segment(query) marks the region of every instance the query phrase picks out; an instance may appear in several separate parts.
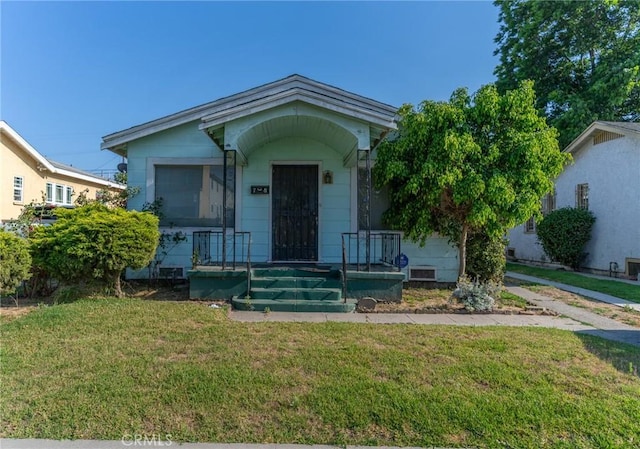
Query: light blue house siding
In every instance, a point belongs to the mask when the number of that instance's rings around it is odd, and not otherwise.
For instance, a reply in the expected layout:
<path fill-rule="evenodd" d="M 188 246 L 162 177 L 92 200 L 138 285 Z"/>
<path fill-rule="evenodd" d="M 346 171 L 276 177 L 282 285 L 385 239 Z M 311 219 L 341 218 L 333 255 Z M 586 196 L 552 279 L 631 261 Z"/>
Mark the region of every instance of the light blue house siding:
<path fill-rule="evenodd" d="M 270 259 L 271 222 L 271 195 L 250 195 L 250 185 L 271 185 L 271 168 L 273 164 L 314 164 L 319 166 L 319 173 L 328 170 L 333 171 L 333 184 L 323 184 L 319 178 L 319 221 L 318 225 L 319 249 L 319 260 L 328 263 L 341 263 L 341 233 L 351 231 L 351 174 L 352 170 L 343 166 L 341 155 L 323 143 L 304 138 L 292 137 L 273 142 L 251 153 L 249 166 L 242 168 L 241 205 L 241 229 L 252 233 L 252 259 L 265 261 Z"/>
<path fill-rule="evenodd" d="M 196 202 L 201 214 L 190 226 L 164 224 L 160 230 L 166 233 L 184 232 L 186 240 L 159 249 L 160 268 L 177 267 L 187 271 L 192 265 L 194 231 L 221 230 L 219 217 L 216 225 L 199 219 L 211 217 L 203 207 L 220 207 L 212 198 L 202 199 L 206 195 L 213 197 L 213 184 L 220 185 L 211 166 L 221 166 L 225 154 L 236 154 L 235 185 L 228 185 L 227 193 L 235 191 L 234 230 L 251 234 L 251 260 L 255 263 L 268 263 L 273 261 L 273 190 L 268 194 L 252 194 L 251 186 L 273 186 L 273 166 L 278 165 L 317 165 L 318 180 L 307 180 L 318 185 L 317 258 L 317 263 L 339 265 L 342 260 L 342 234 L 358 230 L 358 163 L 367 152 L 374 152 L 375 147 L 395 125 L 395 108 L 295 75 L 288 78 L 116 133 L 105 137 L 102 147 L 127 157 L 128 167 L 128 184 L 141 190 L 127 203 L 130 209 L 140 210 L 157 198 L 156 173 L 159 166 L 194 167 L 198 180 L 185 180 L 202 186 L 201 192 L 190 194 L 196 198 L 184 198 L 185 203 Z M 414 267 L 431 269 L 437 282 L 453 282 L 457 279 L 458 251 L 442 237 L 432 236 L 424 247 L 402 240 L 402 252 L 409 258 L 409 266 L 403 270 L 407 273 Z M 145 278 L 149 276 L 149 269 L 128 273 L 129 278 Z M 323 175 L 329 173 L 331 178 L 328 182 Z M 373 235 L 382 230 L 372 228 Z"/>

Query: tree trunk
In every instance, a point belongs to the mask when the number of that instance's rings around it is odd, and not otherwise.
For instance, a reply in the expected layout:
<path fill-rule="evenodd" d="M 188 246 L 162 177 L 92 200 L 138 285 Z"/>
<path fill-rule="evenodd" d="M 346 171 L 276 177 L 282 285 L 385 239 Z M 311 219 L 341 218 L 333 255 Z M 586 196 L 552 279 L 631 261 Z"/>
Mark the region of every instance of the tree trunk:
<path fill-rule="evenodd" d="M 113 279 L 114 295 L 118 298 L 122 298 L 125 296 L 122 290 L 121 285 L 120 276 L 120 272 L 118 272 L 113 275 Z"/>
<path fill-rule="evenodd" d="M 466 272 L 466 247 L 468 231 L 468 224 L 463 224 L 460 237 L 459 248 L 459 277 L 464 275 Z"/>

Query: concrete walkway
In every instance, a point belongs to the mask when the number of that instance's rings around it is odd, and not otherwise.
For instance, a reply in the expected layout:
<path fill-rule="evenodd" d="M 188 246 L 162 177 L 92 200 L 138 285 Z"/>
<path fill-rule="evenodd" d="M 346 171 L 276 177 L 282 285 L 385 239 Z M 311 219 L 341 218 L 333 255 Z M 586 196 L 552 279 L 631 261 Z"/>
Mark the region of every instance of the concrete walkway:
<path fill-rule="evenodd" d="M 474 314 L 424 314 L 402 313 L 340 313 L 256 312 L 232 310 L 229 314 L 231 319 L 243 322 L 342 322 L 384 324 L 452 325 L 469 326 L 521 326 L 554 328 L 598 336 L 607 339 L 634 345 L 640 347 L 640 329 L 599 315 L 582 308 L 571 306 L 561 301 L 535 293 L 522 287 L 505 287 L 511 292 L 536 305 L 558 313 L 561 316 L 535 315 Z M 536 283 L 545 283 L 543 279 L 537 279 Z M 590 293 L 589 297 L 597 296 L 595 291 Z"/>
<path fill-rule="evenodd" d="M 506 272 L 505 276 L 511 278 L 550 286 L 569 292 L 621 307 L 627 307 L 635 310 L 640 311 L 640 304 L 606 294 L 589 290 L 583 288 L 531 276 L 513 272 Z M 631 284 L 636 284 L 640 290 L 640 284 L 636 282 L 612 278 L 605 278 L 608 280 L 619 282 L 623 282 Z M 595 278 L 597 276 L 588 276 Z M 603 277 L 598 277 L 596 278 L 601 279 Z"/>
<path fill-rule="evenodd" d="M 541 315 L 472 314 L 424 314 L 402 313 L 341 313 L 287 312 L 272 312 L 266 313 L 262 312 L 240 311 L 235 310 L 228 313 L 232 320 L 244 322 L 339 322 L 385 324 L 451 325 L 466 326 L 503 326 L 526 327 L 545 327 L 576 331 L 596 330 L 593 326 L 586 325 L 577 321 L 564 317 Z"/>

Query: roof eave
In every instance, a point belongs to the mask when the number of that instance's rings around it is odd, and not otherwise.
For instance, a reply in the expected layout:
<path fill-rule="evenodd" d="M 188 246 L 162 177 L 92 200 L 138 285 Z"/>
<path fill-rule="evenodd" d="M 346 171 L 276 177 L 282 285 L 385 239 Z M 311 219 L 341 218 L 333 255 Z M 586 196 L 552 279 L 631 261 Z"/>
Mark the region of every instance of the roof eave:
<path fill-rule="evenodd" d="M 178 126 L 216 114 L 223 114 L 228 110 L 246 107 L 252 102 L 265 100 L 272 96 L 280 94 L 291 90 L 311 92 L 316 95 L 328 94 L 326 98 L 335 101 L 342 99 L 344 103 L 351 104 L 362 111 L 369 111 L 365 114 L 378 119 L 373 123 L 379 123 L 380 117 L 390 117 L 386 123 L 393 123 L 397 112 L 397 108 L 332 86 L 321 83 L 299 75 L 293 75 L 286 78 L 260 86 L 192 108 L 114 133 L 104 136 L 100 149 L 108 149 L 115 152 L 113 148 L 131 141 L 174 127 Z M 283 87 L 288 85 L 288 89 L 283 90 Z"/>
<path fill-rule="evenodd" d="M 638 132 L 628 128 L 620 127 L 602 121 L 595 121 L 590 125 L 577 137 L 564 149 L 564 152 L 573 154 L 582 147 L 587 140 L 592 137 L 595 131 L 607 131 L 623 135 L 628 132 Z"/>

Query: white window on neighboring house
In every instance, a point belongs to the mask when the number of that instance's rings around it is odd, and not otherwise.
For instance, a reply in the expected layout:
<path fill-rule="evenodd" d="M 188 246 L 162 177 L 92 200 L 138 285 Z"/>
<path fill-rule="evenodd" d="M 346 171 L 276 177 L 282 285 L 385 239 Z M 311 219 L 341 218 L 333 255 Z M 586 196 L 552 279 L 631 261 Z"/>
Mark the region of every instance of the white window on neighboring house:
<path fill-rule="evenodd" d="M 576 185 L 576 208 L 584 209 L 589 210 L 589 187 L 588 183 L 584 183 Z"/>
<path fill-rule="evenodd" d="M 56 185 L 55 188 L 55 203 L 60 204 L 64 203 L 63 202 L 64 186 L 60 185 Z"/>
<path fill-rule="evenodd" d="M 65 195 L 64 202 L 66 205 L 70 205 L 72 204 L 71 200 L 73 193 L 73 188 L 69 186 L 66 186 L 65 189 Z"/>
<path fill-rule="evenodd" d="M 23 202 L 23 196 L 24 198 L 23 189 L 23 177 L 19 176 L 15 176 L 13 182 L 14 187 L 13 194 L 13 201 L 16 202 Z"/>
<path fill-rule="evenodd" d="M 61 205 L 71 205 L 72 203 L 73 188 L 70 186 L 48 182 L 46 183 L 45 198 L 46 203 L 50 204 Z"/>
<path fill-rule="evenodd" d="M 48 182 L 46 184 L 45 201 L 48 203 L 53 203 L 53 184 Z"/>

